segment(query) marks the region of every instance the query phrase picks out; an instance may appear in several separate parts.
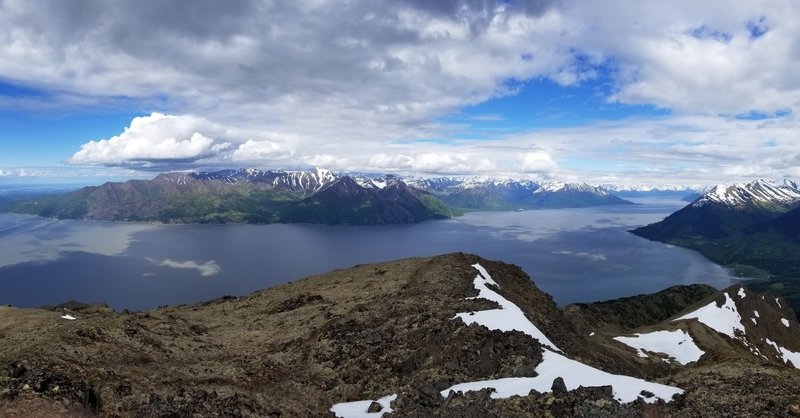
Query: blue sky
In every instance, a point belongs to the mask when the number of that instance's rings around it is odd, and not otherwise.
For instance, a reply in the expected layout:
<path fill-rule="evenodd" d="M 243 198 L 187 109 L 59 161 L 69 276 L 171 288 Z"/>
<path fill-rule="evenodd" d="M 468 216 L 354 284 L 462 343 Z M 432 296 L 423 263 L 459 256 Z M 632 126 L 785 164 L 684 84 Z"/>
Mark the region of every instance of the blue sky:
<path fill-rule="evenodd" d="M 613 79 L 606 68 L 601 66 L 596 70 L 601 74 L 596 78 L 573 85 L 563 86 L 547 78 L 540 77 L 522 82 L 514 82 L 508 83 L 514 94 L 493 98 L 479 104 L 465 107 L 452 115 L 444 117 L 441 121 L 453 123 L 464 123 L 479 131 L 485 130 L 503 133 L 528 131 L 590 124 L 597 121 L 610 120 L 621 120 L 637 117 L 644 118 L 670 115 L 670 110 L 647 104 L 625 104 L 609 102 L 608 98 L 613 92 Z M 493 136 L 488 133 L 484 136 Z"/>
<path fill-rule="evenodd" d="M 726 1 L 633 2 L 444 0 L 439 2 L 343 0 L 267 3 L 255 1 L 98 2 L 0 1 L 0 82 L 0 183 L 65 182 L 92 184 L 109 180 L 149 177 L 160 171 L 244 167 L 300 169 L 318 166 L 336 170 L 382 172 L 431 176 L 472 175 L 550 179 L 596 183 L 706 184 L 762 178 L 800 177 L 800 147 L 797 140 L 800 93 L 800 5 L 792 1 L 754 1 L 732 5 Z"/>

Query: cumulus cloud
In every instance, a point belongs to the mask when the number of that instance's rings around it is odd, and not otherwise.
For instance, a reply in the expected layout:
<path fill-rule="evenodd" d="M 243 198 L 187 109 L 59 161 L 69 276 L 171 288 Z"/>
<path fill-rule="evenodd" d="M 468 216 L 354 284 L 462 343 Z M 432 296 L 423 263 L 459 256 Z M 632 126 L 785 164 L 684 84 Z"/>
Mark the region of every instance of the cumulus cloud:
<path fill-rule="evenodd" d="M 370 156 L 368 163 L 368 167 L 373 169 L 386 170 L 386 169 L 394 171 L 399 170 L 406 170 L 412 167 L 414 161 L 413 157 L 406 155 L 390 155 L 383 153 L 378 153 Z"/>
<path fill-rule="evenodd" d="M 519 164 L 521 172 L 526 173 L 548 174 L 553 172 L 557 169 L 557 165 L 548 152 L 540 151 L 535 151 L 533 152 L 527 152 L 521 156 Z"/>
<path fill-rule="evenodd" d="M 730 114 L 797 108 L 800 80 L 795 75 L 800 59 L 796 52 L 800 29 L 796 22 L 800 6 L 793 2 L 752 1 L 733 7 L 721 0 L 702 2 L 680 0 L 658 4 L 618 0 L 599 3 L 535 1 L 524 2 L 455 0 L 435 3 L 416 1 L 383 2 L 352 0 L 344 7 L 337 1 L 262 2 L 242 0 L 220 5 L 213 2 L 175 1 L 168 3 L 153 1 L 107 3 L 82 0 L 68 4 L 7 1 L 0 5 L 0 26 L 11 29 L 0 34 L 0 73 L 5 79 L 88 98 L 127 97 L 144 100 L 163 98 L 189 112 L 295 123 L 312 121 L 320 128 L 344 117 L 354 123 L 356 115 L 396 127 L 514 91 L 505 82 L 545 77 L 565 86 L 595 78 L 603 66 L 614 66 L 615 100 L 627 103 L 645 103 L 680 111 Z"/>
<path fill-rule="evenodd" d="M 127 167 L 143 169 L 164 170 L 208 164 L 212 165 L 221 164 L 227 161 L 240 163 L 265 162 L 277 160 L 292 156 L 294 151 L 285 144 L 276 140 L 263 139 L 259 140 L 244 139 L 247 135 L 244 131 L 215 124 L 202 117 L 190 115 L 167 115 L 154 112 L 152 115 L 133 118 L 129 126 L 120 134 L 111 138 L 92 141 L 86 143 L 66 161 L 75 165 L 97 165 Z"/>
<path fill-rule="evenodd" d="M 795 134 L 800 128 L 800 122 L 788 116 L 766 120 L 747 120 L 722 116 L 677 116 L 654 119 L 632 119 L 610 122 L 597 122 L 581 126 L 541 129 L 534 132 L 503 135 L 489 141 L 406 141 L 389 144 L 370 140 L 330 141 L 225 128 L 198 117 L 156 115 L 140 118 L 121 134 L 110 139 L 88 142 L 70 161 L 76 163 L 110 165 L 109 175 L 132 177 L 132 173 L 114 167 L 143 168 L 165 170 L 190 167 L 248 166 L 289 169 L 323 167 L 339 171 L 367 171 L 425 175 L 467 175 L 474 174 L 519 177 L 533 176 L 600 183 L 629 182 L 633 179 L 657 179 L 665 183 L 700 184 L 745 180 L 755 177 L 799 177 L 800 156 Z M 5 176 L 37 175 L 54 171 L 3 167 Z M 199 146 L 187 149 L 171 148 L 172 144 L 193 141 Z M 261 134 L 265 139 L 246 139 Z"/>
<path fill-rule="evenodd" d="M 316 155 L 312 155 L 305 157 L 305 161 L 308 165 L 316 167 L 333 167 L 339 169 L 347 167 L 349 162 L 347 158 L 335 155 L 323 154 L 318 154 Z"/>
<path fill-rule="evenodd" d="M 231 158 L 234 161 L 262 161 L 274 159 L 279 159 L 289 157 L 294 154 L 294 150 L 288 148 L 285 144 L 268 140 L 248 140 L 242 144 L 232 153 Z"/>
<path fill-rule="evenodd" d="M 120 135 L 107 139 L 92 141 L 84 144 L 67 162 L 77 164 L 123 165 L 129 164 L 140 165 L 162 161 L 180 161 L 193 162 L 220 153 L 231 146 L 230 142 L 205 136 L 220 134 L 223 129 L 210 123 L 203 118 L 194 116 L 177 116 L 154 113 L 152 115 L 134 118 L 129 126 Z"/>
<path fill-rule="evenodd" d="M 326 1 L 267 2 L 240 0 L 224 3 L 187 1 L 101 2 L 78 0 L 70 2 L 0 1 L 0 56 L 0 79 L 43 92 L 26 96 L 24 106 L 90 106 L 121 102 L 178 114 L 142 116 L 118 136 L 88 142 L 69 159 L 70 163 L 153 169 L 202 167 L 236 163 L 288 168 L 319 164 L 342 170 L 376 169 L 423 173 L 540 175 L 556 172 L 568 178 L 611 181 L 629 176 L 706 180 L 725 172 L 770 175 L 797 172 L 796 118 L 800 108 L 800 2 L 757 0 L 731 6 L 727 0 L 639 2 L 615 0 L 601 2 L 469 0 L 375 2 L 370 0 Z M 608 77 L 603 101 L 665 109 L 671 115 L 657 120 L 632 120 L 517 133 L 490 131 L 491 141 L 421 142 L 431 138 L 453 139 L 462 127 L 442 121 L 459 109 L 519 92 L 528 80 L 548 79 L 560 85 L 573 86 Z M 765 114 L 773 123 L 736 119 L 743 114 Z M 472 122 L 492 122 L 503 115 L 477 115 Z M 547 151 L 530 151 L 533 143 Z M 0 107 L 11 99 L 0 95 Z"/>
<path fill-rule="evenodd" d="M 683 10 L 654 8 L 645 10 L 644 4 L 634 5 L 633 13 L 641 13 L 638 31 L 628 24 L 624 27 L 630 39 L 618 48 L 604 45 L 607 55 L 619 59 L 620 67 L 617 92 L 611 99 L 625 103 L 650 104 L 684 113 L 728 114 L 733 115 L 757 111 L 770 114 L 787 109 L 799 109 L 800 80 L 790 74 L 800 63 L 800 57 L 797 53 L 797 41 L 800 29 L 793 21 L 800 11 L 797 4 L 750 2 L 742 8 L 726 8 L 724 2 L 712 2 L 708 4 L 682 4 Z M 609 16 L 601 25 L 622 24 L 620 17 Z M 753 23 L 761 23 L 763 32 L 754 32 Z M 670 13 L 664 17 L 656 15 L 663 12 Z"/>

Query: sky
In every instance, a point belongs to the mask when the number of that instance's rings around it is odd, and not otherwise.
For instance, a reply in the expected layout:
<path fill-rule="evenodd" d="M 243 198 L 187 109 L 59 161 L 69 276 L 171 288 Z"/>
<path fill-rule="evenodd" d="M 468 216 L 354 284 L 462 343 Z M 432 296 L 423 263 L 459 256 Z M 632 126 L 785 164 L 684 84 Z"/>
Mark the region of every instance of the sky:
<path fill-rule="evenodd" d="M 475 175 L 605 183 L 703 185 L 766 178 L 800 177 L 800 2 L 789 0 L 758 1 L 514 0 L 307 0 L 285 1 L 141 0 L 137 2 L 93 0 L 0 0 L 0 183 L 39 182 L 100 183 L 107 180 L 154 177 L 158 172 L 228 168 L 301 169 L 320 167 L 341 171 L 434 176 Z"/>

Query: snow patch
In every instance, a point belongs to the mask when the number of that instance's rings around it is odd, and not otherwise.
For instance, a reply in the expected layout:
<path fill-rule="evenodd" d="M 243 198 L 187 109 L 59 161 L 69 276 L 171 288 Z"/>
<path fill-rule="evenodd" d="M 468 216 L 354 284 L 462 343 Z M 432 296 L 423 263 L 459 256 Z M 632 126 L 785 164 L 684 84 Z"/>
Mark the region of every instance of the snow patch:
<path fill-rule="evenodd" d="M 330 409 L 337 417 L 344 418 L 360 418 L 379 417 L 386 413 L 391 413 L 393 411 L 389 404 L 396 399 L 398 395 L 396 394 L 392 394 L 373 401 L 374 400 L 367 400 L 341 403 L 333 405 Z M 378 402 L 382 407 L 381 412 L 368 413 L 368 409 L 372 402 Z"/>
<path fill-rule="evenodd" d="M 756 318 L 760 318 L 759 312 L 756 310 L 754 310 L 754 314 Z"/>
<path fill-rule="evenodd" d="M 750 318 L 751 320 L 754 324 L 755 325 L 757 325 L 757 320 L 754 318 Z"/>
<path fill-rule="evenodd" d="M 775 301 L 778 306 L 778 307 L 782 309 L 782 307 L 779 301 L 779 298 L 775 298 Z"/>
<path fill-rule="evenodd" d="M 60 317 L 66 320 L 76 320 L 77 318 L 73 316 L 68 314 L 65 314 Z"/>
<path fill-rule="evenodd" d="M 691 336 L 682 330 L 668 331 L 664 330 L 650 333 L 638 334 L 634 337 L 628 337 L 620 336 L 612 338 L 637 350 L 637 354 L 641 357 L 648 357 L 645 351 L 666 354 L 682 364 L 687 364 L 698 360 L 705 352 L 697 346 Z"/>
<path fill-rule="evenodd" d="M 543 361 L 536 368 L 537 377 L 520 377 L 468 382 L 456 385 L 441 392 L 442 397 L 446 397 L 451 390 L 465 392 L 479 390 L 486 388 L 495 388 L 492 398 L 505 398 L 517 395 L 524 396 L 534 389 L 542 393 L 549 392 L 556 377 L 562 377 L 569 391 L 581 386 L 600 386 L 611 385 L 615 398 L 622 402 L 631 402 L 640 397 L 641 390 L 651 391 L 655 396 L 644 400 L 649 403 L 654 402 L 659 398 L 669 402 L 675 394 L 683 393 L 683 389 L 655 383 L 632 377 L 608 373 L 568 358 L 556 352 L 557 348 L 547 337 L 526 318 L 520 308 L 487 287 L 487 284 L 497 285 L 486 270 L 479 264 L 472 265 L 480 273 L 473 282 L 479 293 L 478 298 L 486 298 L 499 304 L 503 308 L 473 313 L 459 313 L 457 316 L 469 324 L 474 322 L 501 331 L 518 330 L 530 335 L 543 345 Z"/>
<path fill-rule="evenodd" d="M 724 304 L 720 307 L 717 306 L 716 302 L 712 302 L 707 305 L 672 321 L 695 319 L 719 333 L 727 335 L 732 338 L 736 338 L 735 333 L 737 330 L 744 334 L 745 330 L 741 322 L 741 317 L 732 298 L 725 292 L 724 294 L 726 299 Z"/>
<path fill-rule="evenodd" d="M 499 286 L 491 277 L 487 271 L 479 264 L 472 265 L 479 273 L 472 282 L 480 294 L 474 298 L 486 299 L 498 303 L 502 308 L 475 312 L 458 313 L 454 318 L 460 318 L 468 325 L 475 323 L 485 326 L 490 329 L 496 329 L 502 331 L 520 331 L 536 339 L 543 345 L 548 346 L 554 350 L 561 351 L 554 343 L 547 338 L 543 332 L 527 319 L 521 309 L 488 287 L 488 285 Z"/>
<path fill-rule="evenodd" d="M 741 299 L 743 299 L 747 296 L 746 295 L 745 291 L 743 287 L 740 287 L 738 291 L 738 294 Z"/>
<path fill-rule="evenodd" d="M 642 390 L 651 391 L 655 396 L 644 400 L 649 403 L 653 403 L 659 398 L 669 402 L 675 394 L 684 393 L 681 389 L 665 385 L 648 382 L 644 380 L 627 376 L 611 374 L 570 359 L 560 354 L 544 349 L 543 354 L 543 361 L 536 367 L 537 377 L 526 377 L 506 378 L 464 383 L 456 385 L 441 392 L 442 396 L 446 397 L 451 390 L 455 392 L 477 391 L 486 388 L 494 388 L 495 392 L 491 395 L 494 399 L 515 396 L 525 396 L 533 389 L 541 393 L 550 392 L 553 380 L 558 377 L 562 377 L 568 390 L 573 390 L 581 386 L 587 387 L 611 385 L 615 399 L 623 403 L 631 402 L 639 398 Z"/>
<path fill-rule="evenodd" d="M 790 324 L 788 320 L 784 318 L 781 318 L 781 321 L 784 326 L 788 328 L 790 325 Z"/>
<path fill-rule="evenodd" d="M 787 363 L 791 361 L 795 368 L 800 369 L 800 353 L 794 352 L 790 350 L 784 348 L 780 346 L 776 343 L 768 338 L 766 338 L 766 342 L 770 345 L 774 347 L 777 352 L 779 357 L 781 357 L 784 362 Z"/>

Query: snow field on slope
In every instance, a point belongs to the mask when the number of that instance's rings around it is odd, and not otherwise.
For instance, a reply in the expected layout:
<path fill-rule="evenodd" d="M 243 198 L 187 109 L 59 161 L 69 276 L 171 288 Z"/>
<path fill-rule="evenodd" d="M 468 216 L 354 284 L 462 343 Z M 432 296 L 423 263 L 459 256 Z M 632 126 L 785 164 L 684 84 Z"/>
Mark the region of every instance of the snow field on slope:
<path fill-rule="evenodd" d="M 620 336 L 612 338 L 637 350 L 637 354 L 641 357 L 649 357 L 644 351 L 659 353 L 664 353 L 673 358 L 678 362 L 684 365 L 698 360 L 705 352 L 697 346 L 691 336 L 682 330 L 668 331 L 665 330 L 642 334 L 635 334 L 635 337 Z"/>
<path fill-rule="evenodd" d="M 643 389 L 651 392 L 656 396 L 644 400 L 649 403 L 654 402 L 659 398 L 668 401 L 672 399 L 673 395 L 683 393 L 682 389 L 660 384 L 648 382 L 644 380 L 627 376 L 611 374 L 568 358 L 545 347 L 543 351 L 543 361 L 536 368 L 537 377 L 507 378 L 461 383 L 441 392 L 442 396 L 447 396 L 450 391 L 472 391 L 487 388 L 495 388 L 492 398 L 505 398 L 516 395 L 526 396 L 532 388 L 542 393 L 550 392 L 553 380 L 557 377 L 563 378 L 568 390 L 573 390 L 580 386 L 602 386 L 611 385 L 614 397 L 621 402 L 631 402 L 637 399 Z M 472 265 L 480 273 L 473 282 L 479 293 L 478 298 L 484 298 L 497 302 L 503 309 L 475 312 L 473 316 L 468 313 L 460 313 L 456 316 L 469 324 L 474 322 L 491 329 L 506 330 L 519 330 L 537 339 L 544 346 L 549 345 L 555 347 L 540 330 L 525 317 L 521 309 L 497 293 L 488 288 L 487 284 L 497 285 L 486 270 L 479 264 Z"/>
<path fill-rule="evenodd" d="M 644 400 L 649 403 L 655 402 L 659 398 L 668 401 L 672 399 L 673 395 L 683 393 L 681 389 L 628 376 L 611 374 L 568 358 L 560 354 L 544 349 L 543 354 L 543 361 L 536 367 L 537 377 L 526 377 L 506 378 L 463 383 L 456 385 L 441 392 L 442 396 L 447 396 L 451 390 L 455 392 L 477 391 L 486 388 L 495 388 L 492 398 L 507 398 L 513 396 L 527 396 L 532 389 L 542 393 L 550 392 L 553 380 L 558 377 L 562 377 L 568 390 L 573 390 L 581 386 L 587 387 L 611 385 L 615 399 L 624 403 L 631 402 L 640 397 L 641 391 L 646 390 L 652 392 L 655 396 Z"/>
<path fill-rule="evenodd" d="M 499 287 L 482 265 L 477 264 L 472 265 L 479 273 L 472 282 L 480 294 L 475 298 L 490 300 L 499 304 L 502 308 L 475 312 L 458 313 L 455 318 L 460 318 L 468 325 L 475 323 L 485 326 L 490 329 L 494 329 L 502 331 L 520 331 L 536 339 L 542 344 L 548 346 L 557 351 L 562 351 L 551 341 L 534 325 L 527 319 L 521 309 L 488 287 L 487 283 Z"/>
<path fill-rule="evenodd" d="M 675 321 L 694 318 L 719 333 L 727 335 L 732 338 L 736 338 L 734 331 L 738 330 L 745 334 L 745 329 L 741 322 L 741 317 L 733 300 L 726 291 L 724 295 L 726 299 L 724 304 L 719 308 L 714 301 L 707 305 L 672 321 Z"/>
<path fill-rule="evenodd" d="M 780 346 L 776 343 L 768 338 L 767 337 L 766 341 L 769 345 L 773 346 L 785 363 L 791 361 L 795 368 L 800 369 L 800 353 L 794 352 Z"/>

